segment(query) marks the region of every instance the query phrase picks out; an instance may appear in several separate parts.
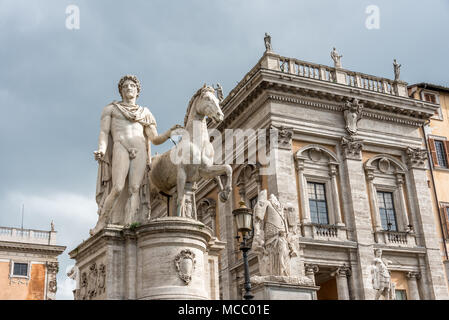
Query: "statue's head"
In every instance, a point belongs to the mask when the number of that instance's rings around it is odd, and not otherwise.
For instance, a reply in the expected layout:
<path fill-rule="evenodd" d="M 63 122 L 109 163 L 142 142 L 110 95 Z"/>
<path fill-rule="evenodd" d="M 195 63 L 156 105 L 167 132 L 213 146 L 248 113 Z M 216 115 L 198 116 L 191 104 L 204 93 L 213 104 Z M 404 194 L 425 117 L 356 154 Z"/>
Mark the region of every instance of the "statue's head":
<path fill-rule="evenodd" d="M 118 84 L 118 89 L 122 99 L 126 96 L 126 97 L 131 98 L 135 97 L 135 98 L 139 97 L 140 91 L 141 91 L 141 87 L 140 82 L 136 76 L 132 75 L 124 75 L 120 80 Z"/>

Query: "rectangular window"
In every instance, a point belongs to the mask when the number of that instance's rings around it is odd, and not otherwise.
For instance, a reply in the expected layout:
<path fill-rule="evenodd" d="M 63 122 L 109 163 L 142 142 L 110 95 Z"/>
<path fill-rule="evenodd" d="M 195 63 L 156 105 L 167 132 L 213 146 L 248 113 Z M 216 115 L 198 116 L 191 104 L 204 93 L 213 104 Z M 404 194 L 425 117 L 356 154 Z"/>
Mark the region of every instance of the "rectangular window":
<path fill-rule="evenodd" d="M 377 191 L 378 199 L 378 203 L 380 214 L 382 229 L 392 231 L 397 231 L 397 225 L 395 212 L 393 200 L 393 193 L 389 192 L 385 192 Z"/>
<path fill-rule="evenodd" d="M 28 276 L 28 264 L 26 263 L 14 263 L 13 268 L 13 276 Z"/>
<path fill-rule="evenodd" d="M 326 202 L 325 185 L 321 183 L 308 182 L 308 193 L 310 212 L 312 223 L 321 224 L 329 224 L 327 204 Z"/>
<path fill-rule="evenodd" d="M 446 152 L 444 144 L 446 144 L 442 141 L 436 140 L 434 141 L 435 145 L 435 148 L 438 166 L 445 168 L 448 168 L 448 165 L 446 156 Z"/>
<path fill-rule="evenodd" d="M 395 290 L 396 296 L 396 300 L 407 300 L 406 290 Z"/>
<path fill-rule="evenodd" d="M 436 101 L 436 96 L 433 94 L 425 93 L 424 96 L 424 100 L 428 102 L 434 103 L 435 105 Z"/>

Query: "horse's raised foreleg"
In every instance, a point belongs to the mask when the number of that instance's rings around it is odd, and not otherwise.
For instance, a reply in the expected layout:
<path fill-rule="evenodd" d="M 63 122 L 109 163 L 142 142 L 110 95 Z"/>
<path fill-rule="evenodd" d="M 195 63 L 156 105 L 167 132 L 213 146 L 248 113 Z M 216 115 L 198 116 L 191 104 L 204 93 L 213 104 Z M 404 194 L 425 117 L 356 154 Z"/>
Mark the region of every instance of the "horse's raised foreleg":
<path fill-rule="evenodd" d="M 213 178 L 217 178 L 218 182 L 220 200 L 225 203 L 228 199 L 231 191 L 232 177 L 232 169 L 230 165 L 225 164 L 223 165 L 213 165 L 205 167 L 199 169 L 199 173 L 203 178 L 208 179 Z M 222 183 L 219 176 L 226 173 L 226 185 L 223 187 Z"/>
<path fill-rule="evenodd" d="M 181 216 L 181 212 L 184 205 L 184 193 L 186 181 L 186 174 L 185 169 L 181 166 L 178 167 L 177 178 L 177 207 L 176 212 L 177 216 Z"/>

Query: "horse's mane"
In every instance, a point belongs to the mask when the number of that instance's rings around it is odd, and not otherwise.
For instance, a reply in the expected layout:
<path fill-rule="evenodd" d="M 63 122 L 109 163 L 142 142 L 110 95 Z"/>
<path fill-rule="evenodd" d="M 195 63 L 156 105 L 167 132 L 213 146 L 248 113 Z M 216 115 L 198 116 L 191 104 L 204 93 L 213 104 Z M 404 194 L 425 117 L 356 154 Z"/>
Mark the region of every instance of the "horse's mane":
<path fill-rule="evenodd" d="M 209 92 L 215 93 L 215 91 L 213 87 L 208 86 L 205 84 L 204 86 L 197 90 L 197 91 L 192 97 L 189 102 L 185 116 L 184 121 L 184 126 L 186 126 L 190 113 L 193 103 L 199 95 L 206 91 L 211 91 Z"/>

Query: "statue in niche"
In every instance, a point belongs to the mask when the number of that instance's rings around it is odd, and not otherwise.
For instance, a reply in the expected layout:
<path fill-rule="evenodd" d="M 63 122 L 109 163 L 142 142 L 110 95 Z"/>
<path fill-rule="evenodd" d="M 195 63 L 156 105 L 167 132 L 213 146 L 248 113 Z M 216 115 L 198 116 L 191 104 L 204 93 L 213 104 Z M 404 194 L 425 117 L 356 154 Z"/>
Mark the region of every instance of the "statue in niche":
<path fill-rule="evenodd" d="M 259 194 L 257 203 L 254 209 L 254 234 L 252 248 L 257 254 L 261 276 L 272 276 L 291 277 L 291 258 L 298 255 L 295 244 L 296 236 L 296 226 L 289 227 L 288 218 L 284 210 L 284 208 L 275 195 L 271 194 L 269 199 L 267 199 L 267 190 L 262 190 Z"/>
<path fill-rule="evenodd" d="M 375 249 L 375 257 L 373 261 L 372 273 L 372 277 L 373 289 L 377 290 L 375 300 L 379 300 L 380 297 L 383 296 L 385 300 L 395 300 L 395 286 L 393 282 L 392 284 L 390 271 L 388 269 L 388 265 L 392 261 L 382 259 L 382 249 Z"/>
<path fill-rule="evenodd" d="M 330 55 L 334 62 L 334 67 L 337 68 L 342 68 L 341 59 L 344 56 L 342 55 L 338 55 L 338 52 L 337 52 L 335 47 L 333 47 L 333 50 L 332 50 Z"/>
<path fill-rule="evenodd" d="M 272 51 L 271 40 L 271 36 L 267 33 L 265 33 L 264 41 L 266 50 L 268 52 Z"/>
<path fill-rule="evenodd" d="M 361 118 L 362 118 L 363 104 L 359 103 L 359 100 L 355 98 L 352 102 L 348 100 L 345 104 L 344 109 L 344 117 L 346 124 L 345 128 L 347 131 L 351 136 L 356 134 L 358 129 L 357 125 Z"/>
<path fill-rule="evenodd" d="M 395 58 L 393 63 L 394 71 L 394 76 L 395 76 L 394 80 L 397 81 L 399 80 L 400 76 L 400 72 L 401 64 L 398 64 Z"/>
<path fill-rule="evenodd" d="M 99 163 L 96 193 L 99 217 L 96 227 L 90 232 L 92 236 L 108 223 L 112 223 L 126 226 L 139 221 L 138 213 L 144 203 L 147 203 L 147 213 L 149 213 L 149 190 L 140 190 L 143 188 L 149 188 L 148 175 L 151 165 L 151 143 L 158 145 L 166 141 L 170 136 L 172 131 L 182 127 L 177 124 L 163 134 L 158 136 L 156 121 L 149 109 L 136 104 L 136 100 L 140 94 L 141 86 L 136 76 L 126 75 L 118 82 L 118 90 L 122 98 L 121 102 L 113 101 L 102 110 L 98 151 L 94 152 L 95 158 Z"/>

